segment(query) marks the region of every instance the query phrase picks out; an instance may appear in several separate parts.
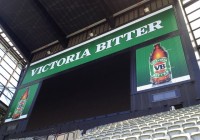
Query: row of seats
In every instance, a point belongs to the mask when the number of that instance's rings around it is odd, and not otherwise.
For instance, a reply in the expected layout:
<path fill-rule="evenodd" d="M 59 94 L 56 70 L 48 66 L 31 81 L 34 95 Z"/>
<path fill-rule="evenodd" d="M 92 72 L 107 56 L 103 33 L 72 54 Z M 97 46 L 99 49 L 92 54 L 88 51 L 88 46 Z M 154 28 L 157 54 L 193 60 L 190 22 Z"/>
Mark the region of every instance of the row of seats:
<path fill-rule="evenodd" d="M 81 136 L 81 130 L 59 134 L 55 134 L 47 136 L 35 136 L 26 138 L 14 139 L 12 140 L 70 140 L 200 140 L 200 105 L 195 105 L 197 106 L 193 106 L 176 110 L 159 113 L 153 115 L 149 115 L 117 122 L 100 126 L 87 130 L 85 134 Z"/>
<path fill-rule="evenodd" d="M 84 135 L 79 138 L 79 140 L 170 140 L 168 139 L 177 140 L 200 140 L 200 105 L 195 105 L 197 106 L 193 106 L 176 110 L 165 112 L 160 113 L 136 118 L 130 119 L 123 121 L 110 124 L 104 125 L 88 130 Z"/>

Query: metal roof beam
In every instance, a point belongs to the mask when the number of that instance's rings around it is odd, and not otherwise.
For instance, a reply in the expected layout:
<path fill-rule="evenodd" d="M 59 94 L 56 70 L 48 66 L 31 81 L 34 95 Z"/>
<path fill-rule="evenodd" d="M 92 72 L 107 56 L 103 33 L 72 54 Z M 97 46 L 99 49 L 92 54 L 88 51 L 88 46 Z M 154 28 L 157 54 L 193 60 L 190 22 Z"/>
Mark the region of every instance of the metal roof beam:
<path fill-rule="evenodd" d="M 66 35 L 63 31 L 58 25 L 54 19 L 49 13 L 44 5 L 38 0 L 34 0 L 34 1 L 36 4 L 38 8 L 44 15 L 49 22 L 52 27 L 52 28 L 56 33 L 57 38 L 60 44 L 65 48 L 67 48 L 67 45 L 69 41 L 66 37 Z"/>
<path fill-rule="evenodd" d="M 3 28 L 12 40 L 16 46 L 25 58 L 26 60 L 30 62 L 31 58 L 31 54 L 29 50 L 27 48 L 25 44 L 23 44 L 23 43 L 18 37 L 7 24 L 1 17 L 0 19 L 0 23 Z"/>
<path fill-rule="evenodd" d="M 101 9 L 102 9 L 106 19 L 111 28 L 114 28 L 115 26 L 115 22 L 113 16 L 113 12 L 112 11 L 107 4 L 105 0 L 99 0 L 98 3 Z"/>

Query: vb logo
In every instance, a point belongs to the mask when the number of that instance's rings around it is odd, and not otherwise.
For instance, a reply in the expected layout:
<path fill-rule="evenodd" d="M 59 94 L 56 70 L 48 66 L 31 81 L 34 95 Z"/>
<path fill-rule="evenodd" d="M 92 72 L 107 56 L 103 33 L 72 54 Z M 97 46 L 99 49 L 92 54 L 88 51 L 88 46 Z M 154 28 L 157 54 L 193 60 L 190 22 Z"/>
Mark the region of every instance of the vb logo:
<path fill-rule="evenodd" d="M 159 73 L 164 71 L 166 67 L 166 64 L 162 62 L 163 63 L 159 63 L 158 65 L 158 63 L 154 65 L 154 72 Z"/>

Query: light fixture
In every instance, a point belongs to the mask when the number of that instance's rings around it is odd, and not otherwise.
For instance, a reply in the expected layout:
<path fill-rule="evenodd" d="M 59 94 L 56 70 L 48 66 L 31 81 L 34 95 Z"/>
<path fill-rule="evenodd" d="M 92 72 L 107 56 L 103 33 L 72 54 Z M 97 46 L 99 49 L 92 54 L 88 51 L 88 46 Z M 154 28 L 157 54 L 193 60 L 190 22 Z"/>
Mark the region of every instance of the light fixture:
<path fill-rule="evenodd" d="M 12 48 L 16 51 L 17 50 L 16 47 L 14 47 Z"/>
<path fill-rule="evenodd" d="M 91 32 L 90 34 L 89 32 L 89 36 L 92 37 L 95 35 Z"/>
<path fill-rule="evenodd" d="M 145 7 L 147 8 L 144 8 L 144 12 L 146 13 L 150 12 L 150 11 L 149 7 Z"/>
<path fill-rule="evenodd" d="M 10 42 L 9 38 L 7 37 L 3 38 L 8 42 Z"/>
<path fill-rule="evenodd" d="M 1 33 L 1 35 L 4 39 L 6 36 L 6 34 L 5 33 Z"/>
<path fill-rule="evenodd" d="M 0 27 L 0 32 L 3 32 L 1 28 Z"/>
<path fill-rule="evenodd" d="M 20 54 L 19 56 L 22 58 L 24 57 Z"/>
<path fill-rule="evenodd" d="M 49 55 L 52 53 L 50 52 L 52 51 L 48 50 L 47 53 Z"/>
<path fill-rule="evenodd" d="M 14 46 L 12 42 L 8 42 L 10 46 Z"/>

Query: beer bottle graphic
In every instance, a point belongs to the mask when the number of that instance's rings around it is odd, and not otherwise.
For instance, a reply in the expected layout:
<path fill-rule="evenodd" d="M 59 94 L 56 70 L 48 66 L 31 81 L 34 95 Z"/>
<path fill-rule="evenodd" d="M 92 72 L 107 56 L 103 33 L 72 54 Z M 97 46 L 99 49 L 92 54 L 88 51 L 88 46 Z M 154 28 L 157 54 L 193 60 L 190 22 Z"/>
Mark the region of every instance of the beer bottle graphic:
<path fill-rule="evenodd" d="M 153 51 L 150 55 L 149 65 L 150 73 L 150 81 L 153 85 L 157 85 L 169 82 L 172 80 L 172 76 L 170 63 L 168 53 L 164 48 L 160 46 L 160 43 L 158 43 L 154 45 L 154 47 Z"/>
<path fill-rule="evenodd" d="M 29 92 L 29 87 L 27 87 L 25 92 L 24 93 L 21 97 L 19 102 L 18 103 L 17 107 L 16 107 L 14 112 L 12 116 L 12 119 L 16 119 L 20 117 L 23 112 L 24 109 L 26 104 Z"/>

